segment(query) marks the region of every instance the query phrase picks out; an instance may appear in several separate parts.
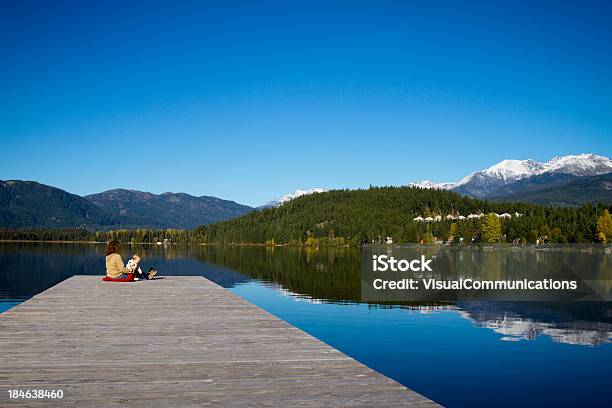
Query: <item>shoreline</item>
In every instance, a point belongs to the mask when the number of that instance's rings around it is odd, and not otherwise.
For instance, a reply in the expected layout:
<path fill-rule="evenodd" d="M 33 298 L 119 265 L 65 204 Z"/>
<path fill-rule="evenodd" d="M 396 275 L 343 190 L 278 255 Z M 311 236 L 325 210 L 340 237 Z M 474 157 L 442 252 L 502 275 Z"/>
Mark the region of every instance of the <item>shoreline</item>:
<path fill-rule="evenodd" d="M 386 244 L 368 244 L 357 246 L 312 246 L 285 244 L 279 244 L 271 245 L 263 243 L 183 243 L 121 242 L 122 245 L 143 245 L 164 247 L 173 246 L 210 247 L 237 247 L 282 248 L 292 248 L 317 250 L 322 249 L 353 249 L 380 247 L 387 248 L 399 248 L 406 247 L 448 249 L 476 248 L 487 249 L 495 248 L 504 249 L 533 250 L 570 249 L 591 250 L 602 250 L 609 254 L 612 250 L 612 243 L 551 243 L 537 244 L 487 243 L 453 244 L 430 244 L 408 243 Z M 5 243 L 18 243 L 57 244 L 74 244 L 103 245 L 108 242 L 102 241 L 73 241 L 51 240 L 0 240 L 0 244 Z"/>

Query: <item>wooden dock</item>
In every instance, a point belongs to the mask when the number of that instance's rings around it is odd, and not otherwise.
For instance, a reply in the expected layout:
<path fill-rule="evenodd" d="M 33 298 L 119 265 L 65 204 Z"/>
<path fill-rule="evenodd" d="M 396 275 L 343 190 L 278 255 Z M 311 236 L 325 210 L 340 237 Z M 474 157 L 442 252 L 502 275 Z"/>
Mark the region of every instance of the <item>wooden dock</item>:
<path fill-rule="evenodd" d="M 225 406 L 238 407 L 266 406 L 301 407 L 374 407 L 401 406 L 414 407 L 437 406 L 433 402 L 354 360 L 346 355 L 204 278 L 171 276 L 152 281 L 128 283 L 106 283 L 96 276 L 74 276 L 0 315 L 0 406 L 157 407 Z M 63 399 L 9 399 L 8 389 L 27 390 L 63 390 Z"/>

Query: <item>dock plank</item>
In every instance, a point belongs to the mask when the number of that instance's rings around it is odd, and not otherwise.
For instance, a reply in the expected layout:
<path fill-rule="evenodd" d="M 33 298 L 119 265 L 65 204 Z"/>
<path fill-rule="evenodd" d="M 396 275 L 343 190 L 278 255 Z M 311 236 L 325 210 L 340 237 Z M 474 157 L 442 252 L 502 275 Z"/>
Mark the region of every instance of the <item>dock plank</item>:
<path fill-rule="evenodd" d="M 358 362 L 326 344 L 204 278 L 172 276 L 153 281 L 122 284 L 103 282 L 96 276 L 74 276 L 0 315 L 0 405 L 5 406 L 151 407 L 228 406 L 236 407 L 271 406 L 321 407 L 340 406 L 352 407 L 375 406 L 431 407 L 437 404 Z M 8 399 L 8 389 L 61 389 L 65 393 L 63 399 Z"/>

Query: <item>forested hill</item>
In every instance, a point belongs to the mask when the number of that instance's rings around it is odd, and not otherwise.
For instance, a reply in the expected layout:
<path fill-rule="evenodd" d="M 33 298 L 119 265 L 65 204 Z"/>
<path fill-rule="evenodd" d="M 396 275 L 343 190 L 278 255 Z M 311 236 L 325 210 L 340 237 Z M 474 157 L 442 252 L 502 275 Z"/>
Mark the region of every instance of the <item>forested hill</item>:
<path fill-rule="evenodd" d="M 0 227 L 21 228 L 60 228 L 69 227 L 92 228 L 101 225 L 112 227 L 118 225 L 111 215 L 84 198 L 57 188 L 31 181 L 8 180 L 4 181 L 0 180 Z"/>
<path fill-rule="evenodd" d="M 192 229 L 199 225 L 208 224 L 241 216 L 253 210 L 253 208 L 231 201 L 209 196 L 198 197 L 183 193 L 164 193 L 159 195 L 140 191 L 121 189 L 117 189 L 85 196 L 86 199 L 111 215 L 122 228 L 134 229 L 139 228 L 167 228 Z"/>
<path fill-rule="evenodd" d="M 336 244 L 383 240 L 388 236 L 395 242 L 428 242 L 432 240 L 462 239 L 471 242 L 483 241 L 482 228 L 484 218 L 469 220 L 447 220 L 446 215 L 465 216 L 470 214 L 505 213 L 513 214 L 512 218 L 500 219 L 500 240 L 510 242 L 517 240 L 532 242 L 544 236 L 548 241 L 567 242 L 597 242 L 597 217 L 603 213 L 605 206 L 585 206 L 577 209 L 567 208 L 553 208 L 521 203 L 491 202 L 466 197 L 450 191 L 409 187 L 373 187 L 368 189 L 354 190 L 337 190 L 300 197 L 279 207 L 253 212 L 239 218 L 200 227 L 195 232 L 198 240 L 211 243 L 261 243 L 268 242 L 294 244 L 304 243 L 308 240 Z M 417 222 L 412 220 L 417 216 L 428 217 L 442 216 L 444 220 L 433 222 Z"/>
<path fill-rule="evenodd" d="M 83 228 L 91 231 L 95 230 L 153 228 L 191 229 L 201 225 L 237 217 L 253 210 L 251 207 L 210 196 L 198 197 L 183 193 L 164 193 L 160 195 L 132 190 L 117 189 L 82 197 L 51 186 L 32 181 L 10 180 L 4 181 L 0 180 L 0 228 L 27 229 L 37 228 L 51 229 Z"/>

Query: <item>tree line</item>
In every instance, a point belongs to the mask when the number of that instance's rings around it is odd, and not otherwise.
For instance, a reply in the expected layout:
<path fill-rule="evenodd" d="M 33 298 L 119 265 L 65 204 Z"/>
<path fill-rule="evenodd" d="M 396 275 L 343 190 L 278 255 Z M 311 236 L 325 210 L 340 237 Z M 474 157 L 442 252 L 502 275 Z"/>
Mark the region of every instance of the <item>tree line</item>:
<path fill-rule="evenodd" d="M 254 211 L 243 216 L 190 230 L 172 229 L 145 229 L 101 231 L 89 231 L 82 229 L 35 230 L 31 229 L 0 229 L 0 240 L 91 241 L 103 242 L 114 239 L 124 242 L 164 243 L 245 244 L 311 246 L 357 246 L 364 243 L 385 243 L 388 237 L 395 243 L 434 243 L 438 242 L 493 243 L 499 242 L 518 243 L 552 242 L 567 243 L 607 242 L 612 239 L 612 220 L 609 205 L 587 205 L 577 208 L 558 208 L 522 203 L 494 202 L 466 197 L 450 191 L 407 187 L 370 187 L 369 189 L 349 190 L 337 190 L 300 197 L 290 201 L 279 207 Z M 446 219 L 446 215 L 458 215 L 485 214 L 486 216 L 474 219 Z M 418 217 L 442 216 L 441 221 L 427 222 L 413 221 Z M 494 215 L 508 212 L 512 217 L 503 219 Z"/>

